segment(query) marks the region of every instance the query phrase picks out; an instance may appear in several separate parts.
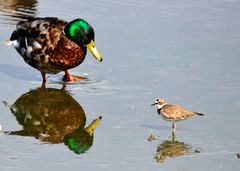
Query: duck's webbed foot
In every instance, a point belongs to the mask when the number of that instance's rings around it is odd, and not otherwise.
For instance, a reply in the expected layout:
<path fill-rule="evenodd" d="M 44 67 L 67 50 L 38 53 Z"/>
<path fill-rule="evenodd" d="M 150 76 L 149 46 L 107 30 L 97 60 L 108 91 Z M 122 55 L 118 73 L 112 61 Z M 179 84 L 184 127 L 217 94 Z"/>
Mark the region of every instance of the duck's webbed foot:
<path fill-rule="evenodd" d="M 63 78 L 64 81 L 68 82 L 75 81 L 79 81 L 87 79 L 88 78 L 80 76 L 76 76 L 70 75 L 71 74 L 67 71 L 65 71 L 65 76 Z"/>

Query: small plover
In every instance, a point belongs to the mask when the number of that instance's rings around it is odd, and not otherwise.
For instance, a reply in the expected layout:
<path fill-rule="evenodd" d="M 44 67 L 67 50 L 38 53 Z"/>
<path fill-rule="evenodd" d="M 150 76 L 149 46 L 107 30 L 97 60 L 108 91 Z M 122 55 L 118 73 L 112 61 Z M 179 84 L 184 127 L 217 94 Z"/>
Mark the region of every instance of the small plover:
<path fill-rule="evenodd" d="M 176 127 L 175 122 L 178 121 L 184 120 L 188 118 L 188 117 L 195 116 L 203 116 L 203 114 L 202 113 L 194 112 L 190 111 L 183 107 L 178 105 L 169 104 L 168 105 L 164 99 L 158 99 L 151 105 L 157 107 L 157 111 L 159 115 L 161 115 L 164 120 L 173 122 L 172 128 L 173 134 L 174 135 L 175 135 Z"/>

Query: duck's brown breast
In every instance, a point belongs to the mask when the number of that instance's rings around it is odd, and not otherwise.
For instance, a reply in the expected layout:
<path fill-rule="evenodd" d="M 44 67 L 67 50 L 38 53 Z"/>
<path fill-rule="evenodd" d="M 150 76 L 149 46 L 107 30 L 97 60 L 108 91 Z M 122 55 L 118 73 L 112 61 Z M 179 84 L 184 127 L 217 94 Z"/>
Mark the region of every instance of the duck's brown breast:
<path fill-rule="evenodd" d="M 63 35 L 62 35 L 55 48 L 49 47 L 45 48 L 41 53 L 37 51 L 33 51 L 31 55 L 33 57 L 30 62 L 29 60 L 27 63 L 39 70 L 44 72 L 47 73 L 56 73 L 67 70 L 71 68 L 77 67 L 79 65 L 84 61 L 86 54 L 86 48 L 84 47 L 80 47 L 75 43 L 68 39 Z"/>
<path fill-rule="evenodd" d="M 86 48 L 84 47 L 80 47 L 75 43 L 71 41 L 64 36 L 62 36 L 57 45 L 55 49 L 50 49 L 52 48 L 46 49 L 49 55 L 48 60 L 49 71 L 54 70 L 51 72 L 58 71 L 63 71 L 76 67 L 81 64 L 84 60 L 86 55 Z"/>

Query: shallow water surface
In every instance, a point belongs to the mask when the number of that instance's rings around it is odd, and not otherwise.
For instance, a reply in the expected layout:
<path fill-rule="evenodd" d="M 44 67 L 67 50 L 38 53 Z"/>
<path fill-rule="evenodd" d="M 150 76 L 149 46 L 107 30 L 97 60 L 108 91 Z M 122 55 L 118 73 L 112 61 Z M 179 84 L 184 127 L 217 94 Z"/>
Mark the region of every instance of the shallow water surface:
<path fill-rule="evenodd" d="M 103 63 L 99 63 L 88 53 L 84 62 L 77 68 L 70 70 L 72 74 L 87 76 L 87 80 L 74 83 L 65 84 L 61 80 L 63 73 L 48 76 L 46 85 L 42 85 L 40 73 L 27 65 L 13 48 L 0 44 L 1 55 L 0 62 L 0 100 L 4 102 L 0 106 L 0 125 L 2 130 L 0 134 L 0 170 L 117 170 L 139 171 L 152 170 L 240 170 L 240 160 L 236 157 L 240 150 L 240 137 L 238 131 L 240 127 L 240 98 L 240 31 L 240 0 L 202 0 L 194 2 L 189 0 L 178 1 L 156 0 L 127 1 L 123 0 L 116 2 L 106 0 L 96 1 L 67 1 L 27 0 L 0 0 L 0 41 L 8 39 L 18 20 L 27 16 L 55 16 L 69 21 L 78 17 L 85 19 L 94 26 L 96 44 L 103 57 Z M 195 117 L 182 122 L 177 122 L 177 131 L 176 140 L 172 142 L 171 131 L 171 123 L 164 121 L 157 114 L 156 109 L 150 106 L 159 97 L 166 99 L 169 103 L 180 104 L 191 110 L 205 113 L 204 117 Z M 149 142 L 147 139 L 152 132 L 160 139 Z"/>

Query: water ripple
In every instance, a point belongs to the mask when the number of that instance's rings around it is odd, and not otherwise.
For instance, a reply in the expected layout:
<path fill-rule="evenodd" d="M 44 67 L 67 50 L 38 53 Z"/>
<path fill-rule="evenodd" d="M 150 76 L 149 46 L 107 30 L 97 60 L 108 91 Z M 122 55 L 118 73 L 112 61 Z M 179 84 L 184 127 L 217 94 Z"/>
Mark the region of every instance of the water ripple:
<path fill-rule="evenodd" d="M 3 19 L 3 24 L 1 24 L 1 28 L 2 27 L 6 26 L 6 24 L 15 25 L 16 23 L 16 21 L 18 21 L 27 17 L 31 17 L 36 16 L 37 10 L 37 1 L 35 0 L 21 1 L 16 0 L 10 1 L 0 1 L 0 17 L 2 21 Z"/>

